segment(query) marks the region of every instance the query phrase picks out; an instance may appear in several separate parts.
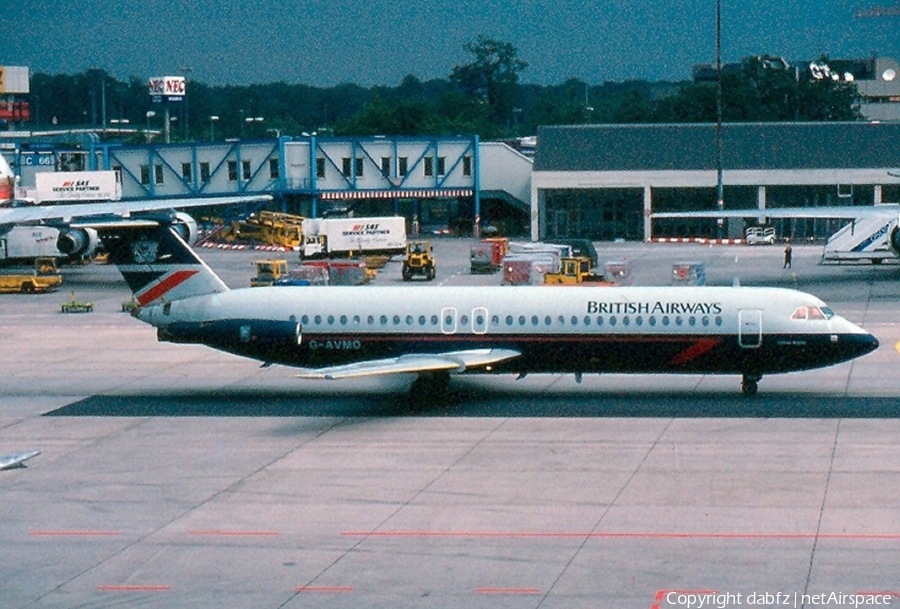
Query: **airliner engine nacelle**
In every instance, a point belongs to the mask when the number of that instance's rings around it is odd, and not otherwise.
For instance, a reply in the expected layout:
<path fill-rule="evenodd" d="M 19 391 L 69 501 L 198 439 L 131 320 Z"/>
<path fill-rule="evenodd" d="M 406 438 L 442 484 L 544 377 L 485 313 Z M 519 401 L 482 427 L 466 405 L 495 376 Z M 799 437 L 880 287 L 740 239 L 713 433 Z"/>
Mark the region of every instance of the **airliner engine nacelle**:
<path fill-rule="evenodd" d="M 94 255 L 100 244 L 100 240 L 97 231 L 91 228 L 67 228 L 60 231 L 57 243 L 57 248 L 60 252 L 69 256 L 77 256 L 88 258 Z"/>
<path fill-rule="evenodd" d="M 176 212 L 174 221 L 171 226 L 182 239 L 190 245 L 194 245 L 198 238 L 198 229 L 197 224 L 193 217 L 186 213 L 182 212 Z"/>
<path fill-rule="evenodd" d="M 268 361 L 289 360 L 302 340 L 300 323 L 290 320 L 234 319 L 220 319 L 211 321 L 197 322 L 176 322 L 158 328 L 157 337 L 159 341 L 188 344 L 201 344 L 231 353 Z"/>

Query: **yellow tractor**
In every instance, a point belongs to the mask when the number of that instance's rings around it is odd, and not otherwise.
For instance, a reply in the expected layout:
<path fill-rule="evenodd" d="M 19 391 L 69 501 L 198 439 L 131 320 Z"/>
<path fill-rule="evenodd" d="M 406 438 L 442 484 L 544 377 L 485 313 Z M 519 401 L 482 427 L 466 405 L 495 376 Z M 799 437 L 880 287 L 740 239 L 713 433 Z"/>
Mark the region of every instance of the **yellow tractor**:
<path fill-rule="evenodd" d="M 560 258 L 560 271 L 557 273 L 547 273 L 544 277 L 544 284 L 554 285 L 553 284 L 573 285 L 585 283 L 612 285 L 615 283 L 606 281 L 602 275 L 595 275 L 591 267 L 591 259 L 588 257 L 575 257 L 573 258 Z"/>
<path fill-rule="evenodd" d="M 409 281 L 415 276 L 420 276 L 429 281 L 434 279 L 436 274 L 436 266 L 432 251 L 432 247 L 429 241 L 412 241 L 407 243 L 406 252 L 406 256 L 403 262 L 402 273 L 402 277 L 403 281 Z"/>
<path fill-rule="evenodd" d="M 251 278 L 251 287 L 272 286 L 279 282 L 284 280 L 288 275 L 287 260 L 281 259 L 267 259 L 263 260 L 258 260 L 254 262 L 257 269 L 257 273 L 255 277 Z"/>
<path fill-rule="evenodd" d="M 49 257 L 40 257 L 35 259 L 34 271 L 30 273 L 25 272 L 4 274 L 0 275 L 0 293 L 38 293 L 52 291 L 62 283 L 62 277 L 56 265 L 56 259 Z"/>

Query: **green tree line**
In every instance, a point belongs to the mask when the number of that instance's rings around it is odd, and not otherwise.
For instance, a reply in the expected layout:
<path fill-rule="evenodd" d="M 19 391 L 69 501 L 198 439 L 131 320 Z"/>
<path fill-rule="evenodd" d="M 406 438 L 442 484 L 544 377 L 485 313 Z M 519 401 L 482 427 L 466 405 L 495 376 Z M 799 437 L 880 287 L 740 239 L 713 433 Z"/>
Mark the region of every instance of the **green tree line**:
<path fill-rule="evenodd" d="M 272 137 L 316 132 L 338 135 L 432 135 L 477 134 L 485 140 L 534 134 L 539 124 L 716 122 L 716 83 L 628 81 L 591 84 L 575 78 L 556 85 L 523 84 L 519 80 L 528 67 L 512 44 L 480 36 L 463 46 L 470 60 L 454 67 L 447 78 L 422 81 L 410 74 L 396 86 L 362 87 L 348 82 L 327 88 L 285 83 L 215 86 L 189 79 L 186 101 L 169 103 L 172 140 Z M 722 113 L 724 121 L 823 121 L 859 119 L 856 87 L 853 83 L 806 78 L 762 58 L 746 58 L 737 69 L 722 74 Z M 92 69 L 76 75 L 35 73 L 31 80 L 31 123 L 34 128 L 77 126 L 128 123 L 132 128 L 160 130 L 164 111 L 162 104 L 151 102 L 146 79 L 134 77 L 121 82 L 102 69 Z M 144 141 L 142 133 L 134 140 Z"/>

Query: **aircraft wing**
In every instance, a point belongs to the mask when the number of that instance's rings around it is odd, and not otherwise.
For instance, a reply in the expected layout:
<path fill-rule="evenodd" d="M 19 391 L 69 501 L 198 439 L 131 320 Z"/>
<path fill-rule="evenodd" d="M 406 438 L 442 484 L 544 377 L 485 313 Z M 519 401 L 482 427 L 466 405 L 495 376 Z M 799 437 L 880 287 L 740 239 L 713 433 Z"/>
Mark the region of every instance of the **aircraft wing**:
<path fill-rule="evenodd" d="M 416 373 L 446 371 L 459 374 L 472 367 L 483 367 L 518 357 L 519 351 L 507 349 L 475 349 L 435 354 L 409 354 L 387 359 L 364 361 L 345 365 L 313 369 L 297 374 L 298 378 L 335 380 L 349 378 L 405 373 Z"/>
<path fill-rule="evenodd" d="M 662 212 L 652 213 L 651 217 L 655 219 L 672 218 L 748 218 L 759 217 L 793 219 L 815 218 L 828 219 L 856 219 L 879 216 L 900 216 L 900 205 L 892 204 L 880 204 L 872 206 L 843 206 L 827 207 L 793 208 L 744 209 L 738 210 L 733 209 L 681 212 Z"/>
<path fill-rule="evenodd" d="M 134 213 L 195 207 L 218 206 L 268 201 L 273 198 L 269 195 L 238 196 L 199 198 L 152 199 L 136 201 L 117 201 L 97 203 L 49 205 L 35 205 L 0 208 L 0 226 L 5 225 L 36 223 L 54 223 L 69 224 L 76 220 L 83 225 L 90 224 L 92 219 L 103 220 L 114 218 L 129 218 Z"/>
<path fill-rule="evenodd" d="M 40 454 L 40 450 L 33 450 L 24 452 L 4 455 L 0 455 L 0 471 L 26 467 L 24 462 Z"/>

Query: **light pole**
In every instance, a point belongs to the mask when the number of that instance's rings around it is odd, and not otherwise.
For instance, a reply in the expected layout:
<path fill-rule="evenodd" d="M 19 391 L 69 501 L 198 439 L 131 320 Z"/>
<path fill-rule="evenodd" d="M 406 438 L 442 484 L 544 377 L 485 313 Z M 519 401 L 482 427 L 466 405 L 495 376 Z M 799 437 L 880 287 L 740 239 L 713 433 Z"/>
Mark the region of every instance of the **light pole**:
<path fill-rule="evenodd" d="M 152 110 L 146 111 L 146 119 L 147 127 L 146 125 L 147 135 L 147 142 L 150 142 L 151 138 L 150 129 L 151 118 L 155 116 L 156 112 Z"/>
<path fill-rule="evenodd" d="M 210 143 L 214 142 L 215 138 L 214 131 L 215 127 L 215 123 L 219 120 L 219 116 L 213 115 L 209 117 L 210 125 Z"/>
<path fill-rule="evenodd" d="M 724 208 L 723 162 L 722 121 L 723 123 L 721 59 L 721 0 L 716 0 L 716 71 L 717 75 L 716 88 L 716 156 L 717 188 L 716 192 L 717 200 L 717 209 L 721 212 Z M 717 235 L 720 240 L 723 236 L 724 218 L 717 218 Z"/>
<path fill-rule="evenodd" d="M 249 125 L 253 123 L 262 123 L 264 120 L 264 118 L 259 116 L 253 117 L 249 117 L 249 116 L 244 118 L 244 122 L 248 124 Z"/>
<path fill-rule="evenodd" d="M 189 108 L 188 103 L 188 92 L 187 90 L 188 78 L 193 69 L 192 67 L 185 67 L 183 66 L 178 69 L 184 74 L 185 81 L 184 102 L 184 127 L 185 141 L 189 141 L 189 125 L 188 112 Z"/>

